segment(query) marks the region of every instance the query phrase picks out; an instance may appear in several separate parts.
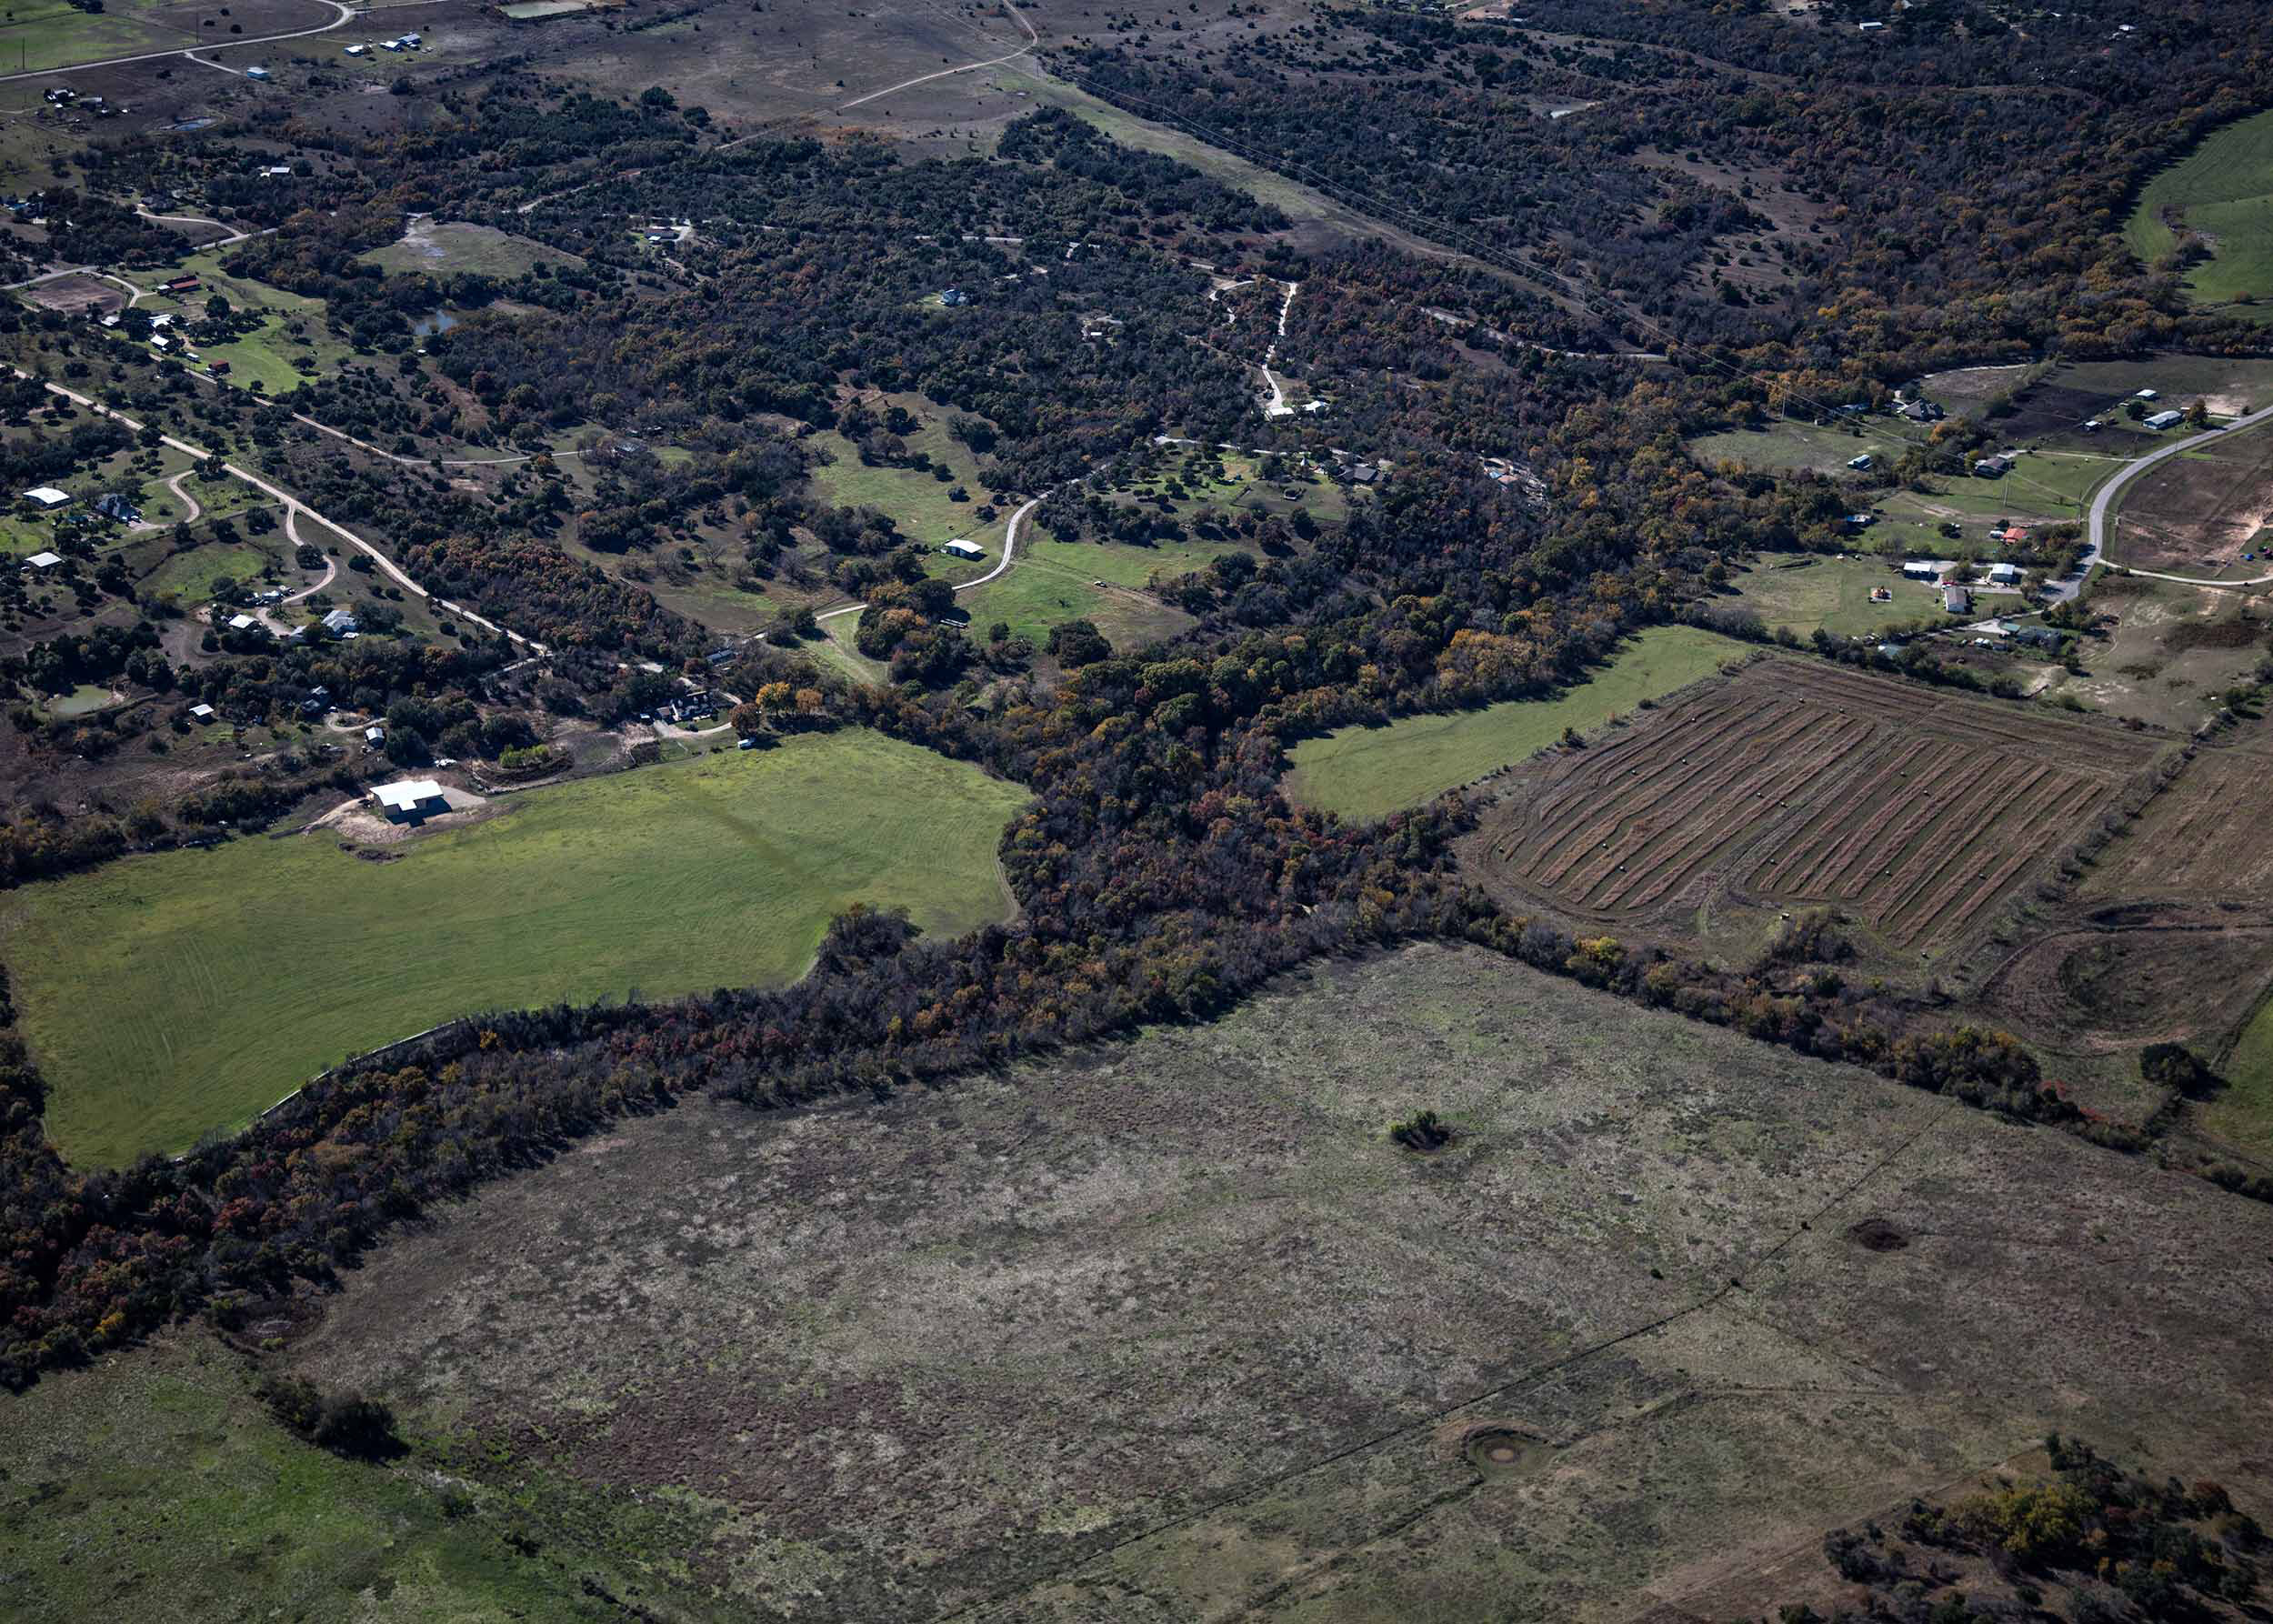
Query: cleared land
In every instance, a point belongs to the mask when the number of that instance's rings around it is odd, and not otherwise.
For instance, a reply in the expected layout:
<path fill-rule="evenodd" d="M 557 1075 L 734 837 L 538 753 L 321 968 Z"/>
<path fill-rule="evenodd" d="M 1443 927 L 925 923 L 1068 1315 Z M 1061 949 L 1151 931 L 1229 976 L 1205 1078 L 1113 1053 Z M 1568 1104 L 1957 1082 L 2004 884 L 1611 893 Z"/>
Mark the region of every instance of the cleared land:
<path fill-rule="evenodd" d="M 422 215 L 409 223 L 401 240 L 357 256 L 395 275 L 423 273 L 437 276 L 475 274 L 500 280 L 518 278 L 541 264 L 560 266 L 578 266 L 583 263 L 579 256 L 518 236 L 468 222 L 439 222 Z"/>
<path fill-rule="evenodd" d="M 267 35 L 320 26 L 337 15 L 316 0 L 235 0 L 223 23 L 214 9 L 167 0 L 112 0 L 98 11 L 83 11 L 63 4 L 21 4 L 11 9 L 0 32 L 0 61 L 8 72 L 57 69 L 117 55 L 203 46 L 219 46 Z M 229 21 L 241 26 L 241 35 L 227 32 Z M 200 27 L 206 19 L 215 19 L 216 26 Z"/>
<path fill-rule="evenodd" d="M 2265 1162 L 2273 1162 L 2273 1002 L 2268 1002 L 2244 1029 L 2222 1067 L 2228 1088 L 2201 1111 L 2202 1127 L 2220 1142 Z"/>
<path fill-rule="evenodd" d="M 2127 243 L 2141 260 L 2150 265 L 2178 248 L 2180 228 L 2194 233 L 2210 247 L 2210 257 L 2190 267 L 2185 285 L 2196 299 L 2206 302 L 2229 302 L 2243 295 L 2273 298 L 2273 111 L 2229 124 L 2203 141 L 2189 155 L 2149 180 L 2126 228 Z"/>
<path fill-rule="evenodd" d="M 2273 436 L 2261 426 L 2176 455 L 2148 469 L 2121 491 L 2107 548 L 2111 560 L 2147 569 L 2216 575 L 2225 571 L 2255 576 L 2273 571 L 2273 563 L 2260 566 L 2244 554 L 2263 555 L 2273 541 Z"/>
<path fill-rule="evenodd" d="M 1860 919 L 1883 946 L 1914 963 L 1960 945 L 2056 851 L 2073 843 L 2158 748 L 2153 740 L 2018 707 L 1957 698 L 1901 681 L 1777 657 L 1758 662 L 1593 747 L 1552 757 L 1510 777 L 1468 846 L 1468 859 L 1487 884 L 1605 925 L 1686 934 L 1705 915 L 1830 907 Z"/>
<path fill-rule="evenodd" d="M 13 892 L 0 907 L 0 935 L 25 1032 L 53 1085 L 46 1131 L 75 1161 L 116 1163 L 145 1151 L 179 1149 L 210 1128 L 242 1121 L 327 1064 L 448 1018 L 482 1009 L 787 980 L 801 973 L 829 918 L 854 901 L 905 904 L 926 931 L 952 935 L 1007 911 L 994 847 L 1026 792 L 926 751 L 867 733 L 847 732 L 530 792 L 468 827 L 430 831 L 405 844 L 347 853 L 330 834 L 125 859 L 97 871 Z"/>
<path fill-rule="evenodd" d="M 1788 630 L 1805 638 L 1819 629 L 1836 637 L 1870 636 L 1897 627 L 1939 626 L 1952 619 L 1943 613 L 1940 591 L 1931 584 L 1905 577 L 1884 558 L 1802 556 L 1797 558 L 1765 557 L 1737 581 L 1737 604 L 1756 612 L 1770 630 Z M 1881 587 L 1894 594 L 1890 601 L 1872 602 L 1870 593 Z"/>
<path fill-rule="evenodd" d="M 678 1508 L 702 1526 L 651 1563 L 642 1600 L 696 1599 L 727 1617 L 1182 1621 L 1203 1618 L 1612 1619 L 1760 1616 L 1781 1581 L 1762 1565 L 1927 1490 L 2018 1457 L 2051 1429 L 2108 1439 L 2150 1469 L 2213 1477 L 2262 1516 L 2273 1482 L 2260 1447 L 2273 1278 L 2228 1260 L 2273 1252 L 2273 1211 L 2138 1161 L 1591 993 L 1482 953 L 1428 947 L 1295 979 L 1215 1024 L 872 1105 L 772 1117 L 701 1102 L 625 1128 L 400 1239 L 359 1273 L 288 1361 L 318 1384 L 381 1391 L 417 1427 L 481 1442 L 458 1455 L 486 1501 L 533 1502 L 564 1471 L 630 1505 Z M 1460 1129 L 1448 1151 L 1418 1159 L 1387 1143 L 1385 1124 L 1426 1104 Z"/>
<path fill-rule="evenodd" d="M 1622 713 L 1710 675 L 1747 653 L 1747 645 L 1689 627 L 1662 627 L 1644 630 L 1602 671 L 1553 699 L 1512 701 L 1473 711 L 1409 717 L 1381 727 L 1351 727 L 1295 746 L 1285 787 L 1289 798 L 1350 818 L 1369 819 L 1414 805 L 1533 755 L 1560 738 L 1567 727 L 1587 733 Z"/>
<path fill-rule="evenodd" d="M 2273 637 L 2273 613 L 2264 597 L 2102 571 L 2085 599 L 2091 615 L 2092 635 L 2080 645 L 2084 675 L 2059 673 L 2048 691 L 2073 695 L 2101 712 L 2189 732 L 2218 712 L 2230 690 L 2253 681 L 2256 669 L 2268 656 L 2268 638 Z"/>

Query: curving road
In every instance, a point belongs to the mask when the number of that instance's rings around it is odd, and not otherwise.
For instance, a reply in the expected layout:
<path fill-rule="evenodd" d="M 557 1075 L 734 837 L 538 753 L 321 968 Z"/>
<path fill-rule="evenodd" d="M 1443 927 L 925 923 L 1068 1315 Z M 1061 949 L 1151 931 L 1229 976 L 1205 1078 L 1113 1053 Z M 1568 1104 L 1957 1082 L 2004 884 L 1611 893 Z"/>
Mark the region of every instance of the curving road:
<path fill-rule="evenodd" d="M 1037 496 L 1027 500 L 1013 513 L 1006 528 L 1003 555 L 997 565 L 985 575 L 956 586 L 952 589 L 957 593 L 966 592 L 993 581 L 1004 574 L 1012 566 L 1019 526 L 1044 498 Z M 863 612 L 868 606 L 865 602 L 848 605 L 816 614 L 816 622 Z"/>
<path fill-rule="evenodd" d="M 196 58 L 195 51 L 263 45 L 333 32 L 362 15 L 339 0 L 324 0 L 338 14 L 329 22 L 314 27 L 250 38 L 197 42 L 188 46 L 97 59 L 53 68 L 0 75 L 0 84 L 54 76 L 60 75 L 180 56 L 235 75 L 238 71 Z"/>
<path fill-rule="evenodd" d="M 2126 486 L 2155 465 L 2197 446 L 2273 419 L 2273 406 L 2267 406 L 2226 426 L 2168 443 L 2127 465 L 2099 487 L 2090 506 L 2088 549 L 2075 576 L 2054 589 L 2054 601 L 2066 601 L 2076 596 L 2093 565 L 2104 560 L 2109 512 L 2113 501 Z M 2218 580 L 2141 569 L 2118 564 L 2130 574 L 2184 584 L 2209 586 L 2245 586 L 2273 583 L 2273 572 L 2245 579 Z"/>
<path fill-rule="evenodd" d="M 304 513 L 336 534 L 372 559 L 375 567 L 410 593 L 542 656 L 549 651 L 545 645 L 503 627 L 450 600 L 443 599 L 419 584 L 382 550 L 269 481 L 231 462 L 222 463 L 224 471 L 276 500 L 285 509 L 288 535 L 293 533 L 297 516 Z M 85 395 L 13 366 L 8 369 L 25 380 L 40 382 L 46 390 L 138 433 L 146 426 L 141 420 L 105 406 Z M 202 461 L 215 455 L 205 448 L 160 431 L 160 442 Z"/>

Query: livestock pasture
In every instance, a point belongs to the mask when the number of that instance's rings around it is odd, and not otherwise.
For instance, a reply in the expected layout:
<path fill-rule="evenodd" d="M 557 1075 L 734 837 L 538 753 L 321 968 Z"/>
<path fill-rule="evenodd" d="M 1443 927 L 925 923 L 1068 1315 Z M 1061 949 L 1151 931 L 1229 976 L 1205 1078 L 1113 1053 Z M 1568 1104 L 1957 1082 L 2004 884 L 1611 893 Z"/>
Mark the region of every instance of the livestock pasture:
<path fill-rule="evenodd" d="M 2208 256 L 2190 267 L 2184 281 L 2188 291 L 2200 303 L 2228 303 L 2241 297 L 2273 297 L 2273 111 L 2231 123 L 2212 134 L 2183 159 L 2154 176 L 2144 188 L 2126 228 L 2126 240 L 2135 255 L 2151 266 L 2179 247 L 2183 230 L 2208 247 Z"/>
<path fill-rule="evenodd" d="M 1853 1523 L 2083 1428 L 2163 1469 L 2214 1477 L 2255 1510 L 2273 1490 L 2253 1415 L 2272 1348 L 2273 1275 L 2222 1262 L 2273 1251 L 2273 1211 L 2156 1166 L 1554 979 L 1480 950 L 1427 947 L 1291 977 L 1218 1021 L 841 1108 L 766 1115 L 702 1099 L 618 1128 L 405 1235 L 355 1274 L 284 1362 L 326 1390 L 360 1387 L 394 1403 L 408 1431 L 465 1441 L 387 1470 L 406 1479 L 446 1461 L 488 1518 L 526 1517 L 564 1474 L 621 1509 L 677 1507 L 693 1525 L 639 1579 L 654 1616 L 925 1620 L 1453 1619 L 1760 1617 L 1764 1564 Z M 1455 1125 L 1454 1143 L 1427 1158 L 1398 1149 L 1385 1125 L 1425 1105 Z M 592 1538 L 507 1523 L 545 1550 Z"/>
<path fill-rule="evenodd" d="M 1939 592 L 1932 584 L 1905 577 L 1881 556 L 1764 556 L 1737 581 L 1737 605 L 1757 613 L 1769 631 L 1788 630 L 1804 638 L 1819 630 L 1837 637 L 1874 635 L 1898 626 L 1938 625 L 1946 621 Z M 1881 587 L 1894 594 L 1890 601 L 1872 602 L 1871 592 Z"/>
<path fill-rule="evenodd" d="M 1662 627 L 1645 629 L 1602 669 L 1553 698 L 1507 701 L 1474 710 L 1407 717 L 1381 726 L 1355 726 L 1300 742 L 1290 750 L 1286 788 L 1290 798 L 1350 818 L 1374 818 L 1427 799 L 1543 750 L 1572 728 L 1583 733 L 1602 726 L 1621 712 L 1656 700 L 1745 656 L 1744 644 L 1689 627 Z"/>
<path fill-rule="evenodd" d="M 2158 752 L 2158 739 L 2028 708 L 1957 697 L 1887 677 L 1781 657 L 1758 662 L 1589 747 L 1551 756 L 1512 777 L 1467 846 L 1469 863 L 1489 885 L 1602 926 L 1713 937 L 1747 918 L 1757 932 L 1777 911 L 1827 906 L 1859 920 L 1880 948 L 1909 963 L 1948 956 L 2058 849 L 2071 845 Z"/>
<path fill-rule="evenodd" d="M 830 917 L 853 902 L 906 903 L 925 930 L 953 935 L 1007 911 L 994 845 L 1026 793 L 910 745 L 850 731 L 528 792 L 463 827 L 435 828 L 396 845 L 344 850 L 335 831 L 127 858 L 89 873 L 19 888 L 0 903 L 0 936 L 25 1032 L 52 1084 L 45 1131 L 78 1164 L 119 1163 L 147 1150 L 175 1150 L 269 1104 L 325 1065 L 451 1018 L 487 1008 L 783 981 L 801 974 Z"/>

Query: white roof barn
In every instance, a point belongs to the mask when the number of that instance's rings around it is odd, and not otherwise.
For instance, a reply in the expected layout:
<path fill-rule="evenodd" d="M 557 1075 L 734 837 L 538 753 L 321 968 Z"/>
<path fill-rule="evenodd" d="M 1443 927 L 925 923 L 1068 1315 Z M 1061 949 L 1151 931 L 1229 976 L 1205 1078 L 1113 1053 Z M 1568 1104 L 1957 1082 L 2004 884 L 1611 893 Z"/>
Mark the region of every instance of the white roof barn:
<path fill-rule="evenodd" d="M 448 812 L 448 800 L 439 783 L 430 778 L 401 781 L 377 787 L 373 793 L 390 822 L 415 822 Z"/>
<path fill-rule="evenodd" d="M 62 562 L 61 556 L 52 551 L 43 551 L 30 556 L 25 561 L 30 566 L 43 570 L 54 567 Z"/>
<path fill-rule="evenodd" d="M 982 559 L 986 556 L 983 549 L 971 541 L 962 538 L 956 538 L 943 544 L 941 550 L 952 556 L 966 559 Z"/>
<path fill-rule="evenodd" d="M 69 504 L 73 499 L 67 492 L 53 486 L 44 486 L 29 489 L 22 493 L 24 498 L 31 501 L 43 507 L 53 508 Z"/>

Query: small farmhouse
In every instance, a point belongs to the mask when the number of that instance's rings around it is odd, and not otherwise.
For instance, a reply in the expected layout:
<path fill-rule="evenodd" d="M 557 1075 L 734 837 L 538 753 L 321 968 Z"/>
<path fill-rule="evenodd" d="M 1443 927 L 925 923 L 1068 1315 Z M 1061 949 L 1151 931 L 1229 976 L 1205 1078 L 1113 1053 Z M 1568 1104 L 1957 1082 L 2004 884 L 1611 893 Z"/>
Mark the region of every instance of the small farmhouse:
<path fill-rule="evenodd" d="M 1942 565 L 1935 560 L 1905 560 L 1902 566 L 1902 572 L 1907 577 L 1927 579 L 1938 578 L 1942 571 Z"/>
<path fill-rule="evenodd" d="M 986 557 L 985 551 L 974 543 L 965 538 L 955 538 L 942 545 L 941 551 L 951 556 L 967 560 L 978 560 Z"/>
<path fill-rule="evenodd" d="M 2001 562 L 1990 566 L 1988 573 L 1990 580 L 1995 584 L 2008 585 L 2020 581 L 2023 572 L 2018 566 L 2007 562 Z"/>
<path fill-rule="evenodd" d="M 2175 426 L 2183 421 L 2183 414 L 2177 410 L 2167 409 L 2151 415 L 2144 419 L 2145 427 L 2159 431 Z"/>
<path fill-rule="evenodd" d="M 1945 587 L 1943 596 L 1945 612 L 1955 614 L 1966 613 L 1970 607 L 1970 595 L 1966 587 L 1954 584 Z"/>
<path fill-rule="evenodd" d="M 433 779 L 403 780 L 377 787 L 372 793 L 390 822 L 416 824 L 427 817 L 445 814 L 450 809 L 447 799 L 440 785 Z"/>
<path fill-rule="evenodd" d="M 2008 454 L 1998 453 L 1977 460 L 1973 466 L 1973 473 L 1978 477 L 1999 477 L 2011 470 L 2015 460 Z"/>
<path fill-rule="evenodd" d="M 339 635 L 358 630 L 357 621 L 352 612 L 344 608 L 335 608 L 324 616 L 322 623 L 326 630 L 335 635 Z"/>

